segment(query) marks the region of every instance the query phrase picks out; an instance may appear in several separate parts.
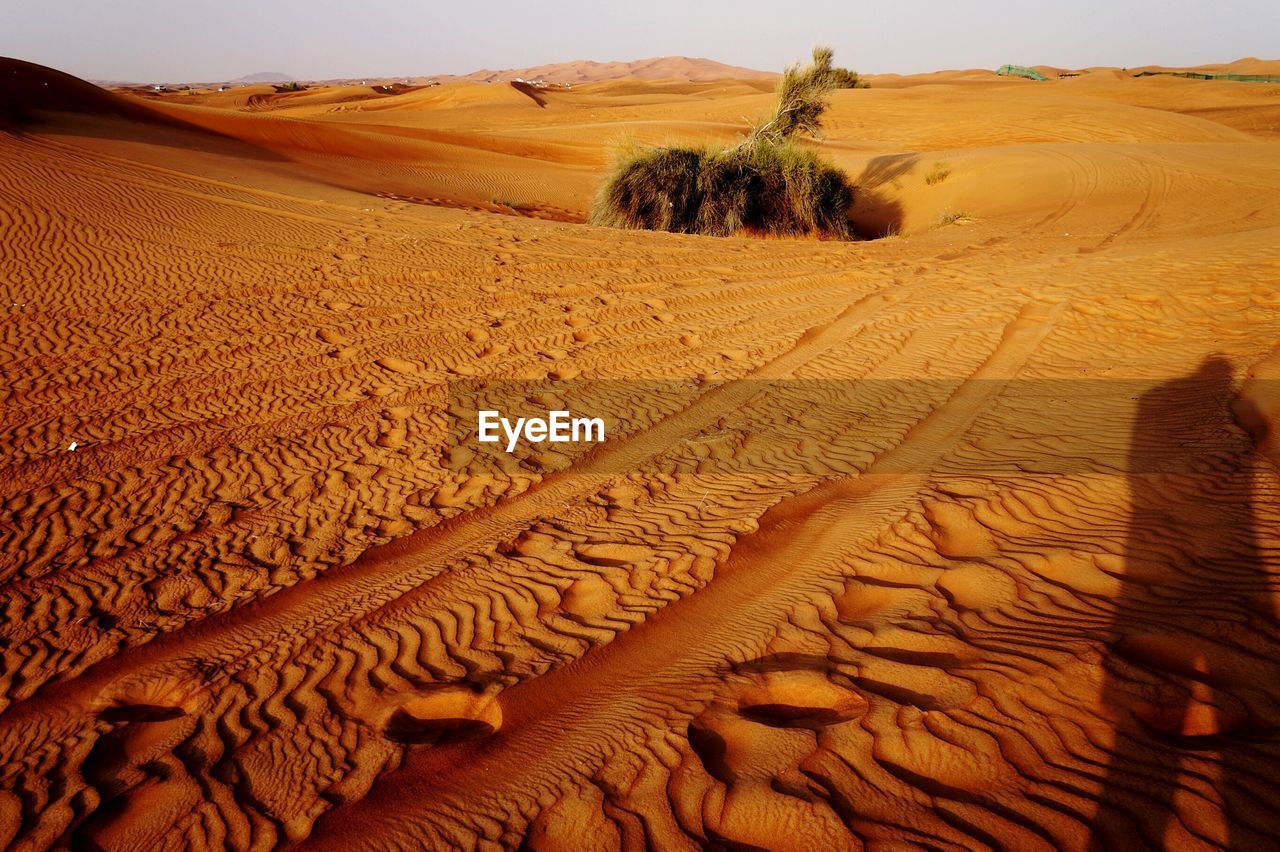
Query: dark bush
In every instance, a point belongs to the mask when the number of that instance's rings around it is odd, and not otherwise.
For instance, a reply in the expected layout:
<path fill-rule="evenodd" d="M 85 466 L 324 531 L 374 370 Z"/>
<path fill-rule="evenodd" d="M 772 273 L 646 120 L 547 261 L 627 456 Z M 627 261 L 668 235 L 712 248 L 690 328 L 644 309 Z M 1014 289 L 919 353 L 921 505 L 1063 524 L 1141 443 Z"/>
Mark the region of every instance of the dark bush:
<path fill-rule="evenodd" d="M 644 150 L 625 159 L 608 182 L 593 212 L 591 223 L 606 226 L 725 236 L 742 231 L 778 235 L 818 234 L 846 238 L 850 235 L 847 213 L 855 193 L 843 172 L 793 143 L 757 142 L 722 151 L 687 148 L 660 148 Z"/>
<path fill-rule="evenodd" d="M 847 239 L 851 233 L 847 214 L 854 198 L 854 188 L 842 171 L 792 140 L 798 134 L 817 135 L 827 93 L 843 78 L 831 65 L 832 54 L 829 48 L 816 48 L 811 66 L 789 68 L 780 83 L 778 104 L 773 117 L 757 126 L 740 145 L 729 149 L 667 147 L 624 151 L 593 207 L 590 221 L 596 225 L 722 236 L 744 231 L 768 235 L 819 235 Z"/>
<path fill-rule="evenodd" d="M 832 69 L 832 73 L 834 82 L 834 88 L 841 89 L 862 89 L 869 88 L 871 84 L 864 80 L 855 72 L 845 68 L 836 67 Z"/>

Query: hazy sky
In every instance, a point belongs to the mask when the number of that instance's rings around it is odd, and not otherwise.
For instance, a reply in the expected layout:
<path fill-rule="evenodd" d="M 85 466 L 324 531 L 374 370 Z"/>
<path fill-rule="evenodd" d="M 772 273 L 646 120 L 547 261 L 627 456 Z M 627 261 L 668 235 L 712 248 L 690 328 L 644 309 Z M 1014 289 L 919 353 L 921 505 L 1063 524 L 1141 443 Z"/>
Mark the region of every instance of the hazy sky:
<path fill-rule="evenodd" d="M 1280 58 L 1280 4 L 1275 0 L 1165 0 L 1156 3 L 1115 0 L 797 0 L 757 2 L 746 0 L 568 0 L 449 0 L 221 0 L 0 0 L 0 54 L 38 62 L 88 78 L 139 81 L 217 81 L 260 71 L 277 71 L 303 79 L 469 72 L 481 68 L 507 68 L 578 59 L 625 60 L 665 55 L 700 56 L 771 71 L 804 56 L 813 43 L 831 43 L 839 62 L 862 72 L 911 72 L 1017 63 L 1067 66 L 1168 64 L 1191 65 L 1253 56 Z"/>

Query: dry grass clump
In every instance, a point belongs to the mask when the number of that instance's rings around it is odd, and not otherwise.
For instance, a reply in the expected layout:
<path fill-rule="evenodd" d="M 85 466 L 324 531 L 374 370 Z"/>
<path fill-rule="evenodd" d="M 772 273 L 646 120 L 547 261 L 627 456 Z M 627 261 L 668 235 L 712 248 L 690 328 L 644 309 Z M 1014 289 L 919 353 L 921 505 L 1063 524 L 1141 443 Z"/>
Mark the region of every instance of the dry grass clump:
<path fill-rule="evenodd" d="M 975 217 L 967 211 L 958 211 L 944 210 L 938 217 L 937 222 L 938 226 L 944 226 L 954 224 L 969 224 L 975 221 Z"/>
<path fill-rule="evenodd" d="M 814 233 L 844 238 L 851 234 L 846 212 L 853 201 L 854 191 L 843 173 L 812 152 L 790 143 L 772 144 L 758 142 L 726 150 L 699 148 L 651 148 L 626 156 L 609 181 L 591 216 L 594 225 L 720 236 L 746 231 L 777 235 L 800 235 Z"/>
<path fill-rule="evenodd" d="M 834 88 L 841 89 L 861 89 L 870 88 L 870 83 L 862 78 L 855 72 L 845 68 L 839 67 L 832 68 L 832 74 L 834 82 Z"/>
<path fill-rule="evenodd" d="M 797 135 L 818 136 L 828 93 L 853 73 L 832 67 L 830 48 L 815 48 L 810 66 L 788 68 L 779 85 L 776 112 L 767 120 L 756 126 L 742 143 L 725 151 L 696 146 L 624 150 L 595 204 L 589 221 L 605 226 L 722 236 L 745 231 L 769 235 L 818 235 L 847 239 L 851 234 L 847 213 L 854 200 L 854 189 L 843 172 L 793 141 Z"/>
<path fill-rule="evenodd" d="M 836 88 L 859 88 L 856 73 L 832 66 L 833 52 L 830 47 L 818 46 L 813 49 L 811 64 L 802 68 L 794 65 L 786 69 L 778 88 L 778 101 L 773 118 L 753 129 L 751 137 L 773 142 L 780 142 L 798 135 L 821 137 L 821 117 L 827 107 L 827 94 Z"/>
<path fill-rule="evenodd" d="M 926 184 L 931 186 L 939 184 L 945 180 L 952 173 L 947 164 L 942 162 L 935 162 L 930 172 L 925 177 Z"/>

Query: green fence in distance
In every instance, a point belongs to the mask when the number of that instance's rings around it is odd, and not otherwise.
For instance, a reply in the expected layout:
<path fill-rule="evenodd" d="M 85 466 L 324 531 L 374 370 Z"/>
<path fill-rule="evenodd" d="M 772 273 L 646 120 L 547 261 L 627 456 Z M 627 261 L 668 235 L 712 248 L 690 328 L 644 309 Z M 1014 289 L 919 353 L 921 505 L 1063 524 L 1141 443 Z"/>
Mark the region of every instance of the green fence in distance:
<path fill-rule="evenodd" d="M 1017 76 L 1039 81 L 1046 81 L 1048 78 L 1032 68 L 1007 64 L 1000 67 L 996 72 L 998 76 Z"/>
<path fill-rule="evenodd" d="M 1243 82 L 1257 82 L 1280 83 L 1280 75 L 1259 75 L 1219 74 L 1196 72 L 1144 71 L 1132 76 L 1136 77 L 1159 76 L 1171 76 L 1183 78 L 1205 80 L 1225 80 Z"/>

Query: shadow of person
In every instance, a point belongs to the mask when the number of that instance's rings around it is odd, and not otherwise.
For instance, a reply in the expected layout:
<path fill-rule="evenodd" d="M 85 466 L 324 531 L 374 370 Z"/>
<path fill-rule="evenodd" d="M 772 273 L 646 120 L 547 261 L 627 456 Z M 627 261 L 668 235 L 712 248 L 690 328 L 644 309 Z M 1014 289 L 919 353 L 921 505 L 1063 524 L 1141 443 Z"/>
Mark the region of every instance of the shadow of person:
<path fill-rule="evenodd" d="M 1269 566 L 1257 543 L 1252 489 L 1262 466 L 1238 420 L 1248 416 L 1233 390 L 1231 362 L 1217 356 L 1206 358 L 1194 373 L 1159 385 L 1141 394 L 1130 440 L 1127 471 L 1131 502 L 1124 571 L 1106 651 L 1102 702 L 1118 722 L 1091 836 L 1090 849 L 1197 848 L 1274 849 L 1280 826 L 1277 810 L 1277 681 L 1280 644 L 1272 598 L 1272 577 L 1280 575 L 1273 553 Z"/>

